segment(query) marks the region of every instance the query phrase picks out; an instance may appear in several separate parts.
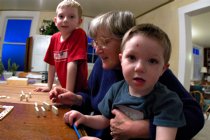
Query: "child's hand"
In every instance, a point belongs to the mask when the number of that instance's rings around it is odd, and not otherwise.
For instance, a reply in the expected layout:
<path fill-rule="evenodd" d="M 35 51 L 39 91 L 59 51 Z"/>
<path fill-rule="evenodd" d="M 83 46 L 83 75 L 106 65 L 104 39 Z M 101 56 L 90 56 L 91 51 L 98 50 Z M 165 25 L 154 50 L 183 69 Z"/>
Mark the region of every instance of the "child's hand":
<path fill-rule="evenodd" d="M 33 90 L 36 92 L 49 92 L 51 89 L 48 87 L 39 87 Z"/>
<path fill-rule="evenodd" d="M 86 116 L 81 113 L 77 111 L 73 110 L 70 111 L 64 114 L 64 119 L 65 123 L 69 123 L 70 125 L 74 125 L 73 124 L 77 127 L 79 126 L 77 125 L 84 123 L 86 118 L 84 117 Z"/>

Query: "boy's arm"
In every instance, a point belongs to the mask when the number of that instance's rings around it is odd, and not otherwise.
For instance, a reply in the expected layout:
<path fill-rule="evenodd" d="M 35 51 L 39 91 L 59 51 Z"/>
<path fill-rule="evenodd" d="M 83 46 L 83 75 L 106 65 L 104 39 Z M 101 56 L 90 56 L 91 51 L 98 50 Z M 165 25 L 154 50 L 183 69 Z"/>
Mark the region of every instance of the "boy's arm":
<path fill-rule="evenodd" d="M 177 128 L 173 127 L 169 127 L 157 126 L 156 131 L 156 140 L 175 140 L 177 131 Z"/>
<path fill-rule="evenodd" d="M 64 119 L 65 123 L 69 123 L 71 125 L 75 124 L 76 128 L 77 127 L 81 124 L 82 124 L 91 128 L 96 129 L 103 129 L 109 126 L 109 119 L 106 118 L 102 115 L 93 115 L 95 116 L 88 115 L 84 115 L 78 111 L 74 110 L 72 110 L 64 114 Z"/>
<path fill-rule="evenodd" d="M 86 120 L 83 124 L 86 126 L 90 127 L 94 129 L 103 129 L 108 127 L 110 123 L 110 120 L 106 118 L 102 115 L 95 115 L 93 116 L 89 115 L 85 115 Z"/>
<path fill-rule="evenodd" d="M 38 87 L 33 90 L 36 92 L 49 92 L 52 88 L 53 83 L 54 81 L 55 71 L 55 67 L 53 65 L 49 65 L 48 76 L 48 82 L 47 87 L 45 86 L 46 87 L 41 86 L 43 87 Z"/>
<path fill-rule="evenodd" d="M 74 92 L 75 85 L 76 81 L 77 69 L 77 62 L 69 62 L 67 65 L 67 74 L 66 85 L 66 89 L 70 91 Z"/>
<path fill-rule="evenodd" d="M 53 81 L 54 83 L 55 70 L 55 66 L 53 65 L 49 65 L 48 76 L 48 87 L 50 91 L 52 89 Z"/>

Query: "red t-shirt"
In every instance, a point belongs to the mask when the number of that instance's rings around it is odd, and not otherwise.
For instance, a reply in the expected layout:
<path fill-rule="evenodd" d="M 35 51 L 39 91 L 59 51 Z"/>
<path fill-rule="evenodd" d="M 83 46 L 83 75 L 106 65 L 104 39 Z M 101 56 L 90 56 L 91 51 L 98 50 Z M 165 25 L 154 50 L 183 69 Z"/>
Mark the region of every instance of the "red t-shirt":
<path fill-rule="evenodd" d="M 75 92 L 81 91 L 87 88 L 87 78 L 88 74 L 87 63 L 87 37 L 84 31 L 80 27 L 79 29 L 75 29 L 72 33 L 65 41 L 61 42 L 60 43 L 60 39 L 61 35 L 60 32 L 54 34 L 51 38 L 50 44 L 47 51 L 45 56 L 44 61 L 51 65 L 54 65 L 57 73 L 58 78 L 62 87 L 64 88 L 66 87 L 67 71 L 67 63 L 70 62 L 77 61 L 77 72 L 75 88 Z"/>

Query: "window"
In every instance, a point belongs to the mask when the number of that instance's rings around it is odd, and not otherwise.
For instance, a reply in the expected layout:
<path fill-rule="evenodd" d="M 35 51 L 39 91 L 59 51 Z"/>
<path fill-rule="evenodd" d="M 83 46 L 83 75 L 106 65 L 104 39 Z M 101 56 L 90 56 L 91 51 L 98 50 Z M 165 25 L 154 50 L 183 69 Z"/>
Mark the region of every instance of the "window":
<path fill-rule="evenodd" d="M 92 40 L 92 39 L 88 37 L 88 63 L 95 63 L 96 60 L 98 56 L 96 55 L 95 50 L 92 46 L 91 44 Z"/>
<path fill-rule="evenodd" d="M 5 32 L 2 48 L 2 61 L 6 69 L 7 67 L 8 61 L 10 58 L 12 63 L 15 63 L 20 66 L 19 67 L 18 70 L 24 70 L 25 52 L 25 46 L 27 38 L 29 37 L 31 25 L 32 20 L 30 19 L 7 19 L 6 29 Z"/>
<path fill-rule="evenodd" d="M 2 10 L 1 15 L 0 26 L 1 24 L 0 29 L 0 36 L 2 40 L 0 40 L 0 58 L 2 61 L 4 56 L 4 64 L 6 65 L 5 67 L 7 68 L 7 52 L 12 53 L 11 57 L 12 56 L 15 56 L 15 60 L 11 59 L 11 62 L 13 62 L 20 63 L 15 61 L 17 60 L 23 60 L 23 64 L 24 62 L 25 57 L 24 54 L 26 53 L 21 51 L 24 51 L 25 49 L 25 41 L 24 44 L 20 38 L 21 37 L 25 38 L 27 35 L 28 33 L 28 36 L 32 36 L 36 34 L 36 29 L 38 25 L 40 12 L 28 11 L 3 11 Z M 18 32 L 22 29 L 23 30 L 27 29 L 29 28 L 29 32 L 27 33 L 22 33 Z M 26 22 L 27 25 L 22 26 L 16 25 L 17 20 L 19 23 L 17 24 L 21 24 L 21 22 Z M 21 63 L 17 65 L 21 65 L 18 70 L 23 70 L 24 66 L 24 64 L 23 67 Z M 10 30 L 7 34 L 7 28 L 10 29 L 12 28 L 11 33 Z M 17 35 L 15 38 L 12 34 Z M 23 53 L 19 54 L 20 50 L 21 52 Z M 20 30 L 16 30 L 16 28 L 19 29 L 20 29 Z M 29 27 L 29 24 L 30 25 L 30 29 Z M 15 30 L 16 32 L 13 31 Z M 19 51 L 18 53 L 16 52 Z"/>

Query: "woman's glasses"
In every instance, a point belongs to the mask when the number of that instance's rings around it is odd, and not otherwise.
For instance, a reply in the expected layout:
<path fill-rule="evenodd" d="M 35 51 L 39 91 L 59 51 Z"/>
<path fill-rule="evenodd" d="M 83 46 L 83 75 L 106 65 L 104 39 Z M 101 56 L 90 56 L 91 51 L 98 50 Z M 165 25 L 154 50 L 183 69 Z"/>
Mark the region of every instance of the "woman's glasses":
<path fill-rule="evenodd" d="M 92 47 L 96 49 L 96 48 L 100 49 L 104 49 L 107 48 L 109 43 L 113 40 L 122 40 L 118 38 L 112 38 L 114 37 L 106 38 L 102 37 L 97 40 L 93 40 L 92 43 Z"/>

